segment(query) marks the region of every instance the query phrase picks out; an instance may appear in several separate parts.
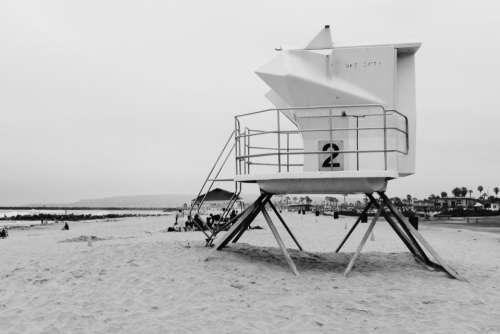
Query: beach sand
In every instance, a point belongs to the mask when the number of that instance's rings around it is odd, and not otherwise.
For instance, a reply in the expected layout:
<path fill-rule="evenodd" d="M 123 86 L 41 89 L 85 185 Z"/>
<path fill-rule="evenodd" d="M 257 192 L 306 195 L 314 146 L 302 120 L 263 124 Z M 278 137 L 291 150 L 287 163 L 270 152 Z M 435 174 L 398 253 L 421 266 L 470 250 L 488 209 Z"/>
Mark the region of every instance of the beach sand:
<path fill-rule="evenodd" d="M 500 234 L 423 224 L 420 231 L 434 247 L 469 283 L 450 279 L 444 273 L 428 271 L 415 262 L 384 220 L 378 223 L 374 231 L 375 240 L 369 240 L 349 277 L 345 278 L 342 273 L 368 225 L 362 223 L 339 255 L 333 252 L 353 222 L 353 218 L 342 218 L 335 221 L 330 217 L 299 216 L 295 213 L 284 213 L 284 217 L 304 248 L 304 252 L 290 250 L 301 276 L 295 277 L 290 271 L 262 217 L 253 222 L 265 229 L 248 231 L 239 241 L 220 253 L 204 247 L 201 232 L 165 233 L 159 231 L 172 224 L 172 217 L 131 218 L 108 222 L 70 223 L 70 231 L 62 231 L 58 225 L 11 231 L 8 239 L 0 240 L 0 333 L 333 333 L 500 333 Z M 294 248 L 291 240 L 279 226 L 287 247 Z"/>

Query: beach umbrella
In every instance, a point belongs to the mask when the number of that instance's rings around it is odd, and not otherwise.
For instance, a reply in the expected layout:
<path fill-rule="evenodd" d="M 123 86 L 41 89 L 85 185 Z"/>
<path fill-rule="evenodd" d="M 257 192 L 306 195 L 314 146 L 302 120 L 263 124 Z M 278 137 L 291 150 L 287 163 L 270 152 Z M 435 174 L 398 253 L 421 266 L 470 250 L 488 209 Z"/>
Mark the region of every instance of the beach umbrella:
<path fill-rule="evenodd" d="M 216 188 L 205 194 L 202 194 L 193 200 L 193 201 L 195 205 L 199 205 L 203 201 L 207 202 L 220 201 L 228 201 L 232 199 L 236 194 L 232 192 L 220 188 Z M 237 196 L 237 200 L 241 200 L 239 196 Z"/>

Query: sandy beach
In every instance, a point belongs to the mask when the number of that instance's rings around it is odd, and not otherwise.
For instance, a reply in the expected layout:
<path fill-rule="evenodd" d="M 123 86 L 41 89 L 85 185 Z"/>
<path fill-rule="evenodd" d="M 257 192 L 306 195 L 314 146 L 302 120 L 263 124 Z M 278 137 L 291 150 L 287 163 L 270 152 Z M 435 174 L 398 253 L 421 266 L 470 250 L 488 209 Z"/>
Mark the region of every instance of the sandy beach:
<path fill-rule="evenodd" d="M 240 241 L 221 252 L 214 253 L 203 246 L 201 232 L 165 233 L 160 231 L 172 224 L 172 217 L 127 218 L 109 222 L 71 223 L 69 231 L 62 231 L 58 225 L 11 231 L 9 238 L 0 241 L 0 333 L 341 333 L 500 333 L 500 238 L 498 234 L 424 224 L 420 231 L 442 256 L 470 282 L 449 279 L 444 273 L 428 271 L 415 262 L 384 220 L 375 226 L 374 240 L 369 240 L 349 277 L 345 278 L 342 273 L 368 224 L 361 224 L 341 254 L 332 253 L 353 222 L 353 218 L 342 218 L 335 221 L 330 217 L 283 213 L 285 218 L 304 248 L 304 252 L 293 251 L 293 244 L 281 227 L 282 234 L 301 275 L 293 276 L 261 216 L 253 223 L 265 228 L 247 232 Z"/>

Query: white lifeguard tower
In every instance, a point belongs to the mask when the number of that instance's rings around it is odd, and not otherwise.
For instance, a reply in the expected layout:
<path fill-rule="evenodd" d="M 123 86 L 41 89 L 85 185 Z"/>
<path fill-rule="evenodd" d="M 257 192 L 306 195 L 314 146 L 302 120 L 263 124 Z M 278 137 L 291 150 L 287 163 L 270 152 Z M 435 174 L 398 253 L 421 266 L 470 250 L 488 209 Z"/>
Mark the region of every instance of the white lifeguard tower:
<path fill-rule="evenodd" d="M 257 74 L 271 89 L 266 95 L 275 108 L 235 116 L 235 128 L 199 193 L 201 193 L 208 181 L 217 182 L 221 168 L 215 168 L 218 163 L 223 166 L 231 154 L 235 152 L 235 193 L 239 194 L 243 183 L 257 183 L 262 195 L 243 212 L 227 224 L 228 232 L 214 244 L 218 251 L 231 241 L 236 242 L 247 229 L 259 212 L 263 214 L 294 273 L 298 273 L 266 209 L 268 204 L 296 242 L 295 238 L 269 199 L 275 194 L 366 194 L 370 200 L 363 213 L 374 207 L 377 212 L 346 270 L 348 274 L 379 217 L 383 216 L 419 262 L 430 268 L 444 271 L 454 278 L 459 278 L 458 274 L 446 264 L 423 238 L 395 208 L 385 194 L 388 181 L 415 173 L 415 55 L 421 43 L 344 46 L 333 44 L 328 25 L 303 49 L 279 49 L 275 58 L 257 70 Z M 337 249 L 337 253 L 359 223 L 359 218 Z M 214 241 L 216 232 L 207 238 L 207 245 Z"/>

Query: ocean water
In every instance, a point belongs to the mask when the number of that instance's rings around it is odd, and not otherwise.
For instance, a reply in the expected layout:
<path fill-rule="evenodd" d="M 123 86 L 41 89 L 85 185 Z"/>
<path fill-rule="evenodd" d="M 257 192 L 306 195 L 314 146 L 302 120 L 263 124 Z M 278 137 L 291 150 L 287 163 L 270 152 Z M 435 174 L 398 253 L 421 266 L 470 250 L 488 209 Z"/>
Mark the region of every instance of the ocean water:
<path fill-rule="evenodd" d="M 112 214 L 127 215 L 171 215 L 173 212 L 165 212 L 161 210 L 131 210 L 127 209 L 121 210 L 108 210 L 96 209 L 74 210 L 65 210 L 63 209 L 59 210 L 43 209 L 39 210 L 33 209 L 18 210 L 8 209 L 0 209 L 0 218 L 9 218 L 19 216 L 25 216 L 41 214 L 68 215 L 84 215 L 89 214 L 93 216 L 100 216 Z M 8 227 L 19 226 L 28 226 L 41 225 L 41 220 L 0 220 L 0 227 L 4 226 Z"/>
<path fill-rule="evenodd" d="M 31 209 L 16 210 L 10 209 L 0 209 L 0 217 L 9 217 L 30 215 L 45 214 L 70 215 L 72 214 L 76 215 L 89 214 L 96 215 L 119 214 L 152 214 L 150 215 L 159 214 L 168 214 L 168 212 L 164 212 L 161 210 L 130 210 L 126 209 L 122 210 L 108 210 L 96 209 L 74 210 L 65 210 L 61 209 L 57 210 L 47 209 L 39 209 L 41 210 Z"/>

